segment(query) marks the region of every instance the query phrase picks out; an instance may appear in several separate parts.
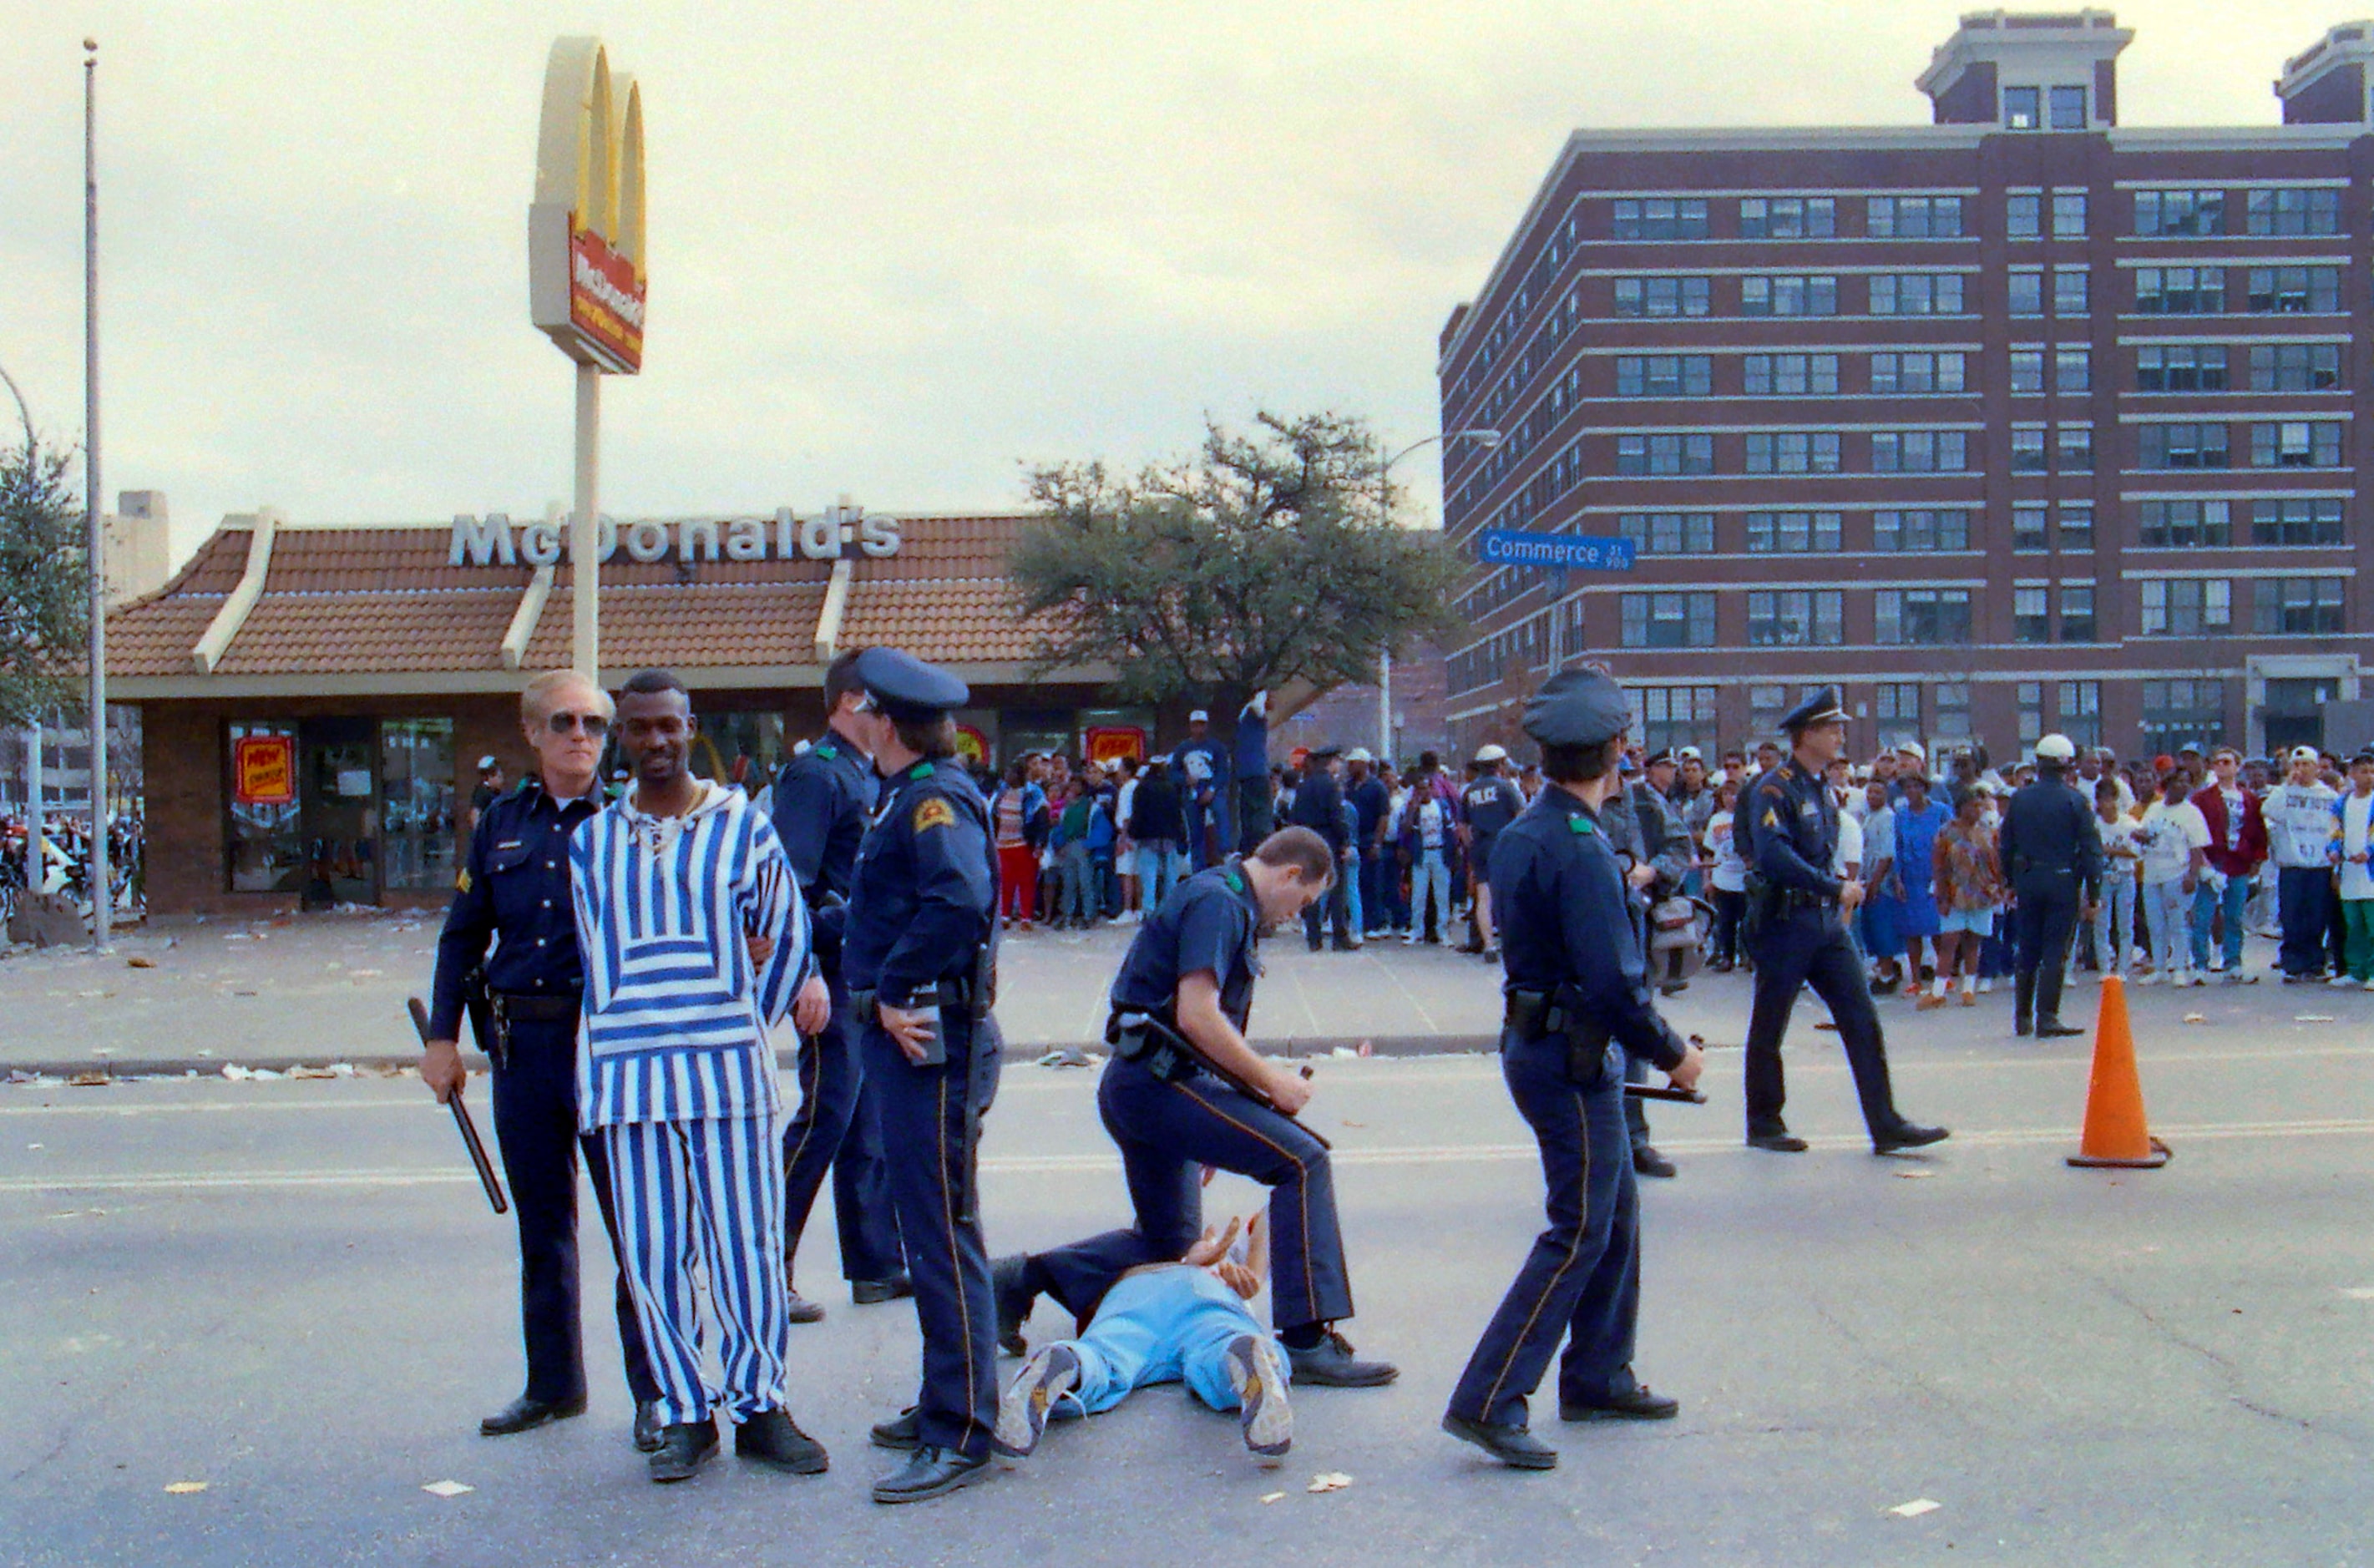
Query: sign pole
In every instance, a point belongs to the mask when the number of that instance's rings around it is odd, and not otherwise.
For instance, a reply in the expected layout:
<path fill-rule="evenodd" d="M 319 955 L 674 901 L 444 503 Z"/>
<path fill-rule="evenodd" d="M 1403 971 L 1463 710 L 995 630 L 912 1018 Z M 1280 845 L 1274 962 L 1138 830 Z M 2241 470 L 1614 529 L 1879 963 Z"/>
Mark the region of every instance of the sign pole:
<path fill-rule="evenodd" d="M 106 703 L 104 524 L 101 497 L 98 279 L 98 213 L 95 151 L 95 98 L 96 41 L 86 39 L 86 512 L 89 607 L 88 689 L 90 793 L 88 872 L 93 908 L 91 948 L 104 954 L 110 946 L 112 890 L 109 862 L 109 771 Z"/>
<path fill-rule="evenodd" d="M 572 572 L 572 668 L 599 687 L 598 584 L 599 556 L 598 494 L 601 372 L 594 365 L 580 362 L 575 367 L 575 442 L 574 508 L 570 526 L 570 552 Z"/>

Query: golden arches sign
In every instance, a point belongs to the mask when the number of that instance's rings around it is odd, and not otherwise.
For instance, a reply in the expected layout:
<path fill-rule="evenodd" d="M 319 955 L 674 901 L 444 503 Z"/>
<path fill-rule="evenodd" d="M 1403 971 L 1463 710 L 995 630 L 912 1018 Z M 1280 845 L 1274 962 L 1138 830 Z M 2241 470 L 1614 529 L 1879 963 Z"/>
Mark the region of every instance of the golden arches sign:
<path fill-rule="evenodd" d="M 612 73 L 601 41 L 587 36 L 557 39 L 548 58 L 542 106 L 535 194 L 530 213 L 531 319 L 573 360 L 613 373 L 636 373 L 641 366 L 647 287 L 643 125 L 639 89 L 630 76 Z"/>

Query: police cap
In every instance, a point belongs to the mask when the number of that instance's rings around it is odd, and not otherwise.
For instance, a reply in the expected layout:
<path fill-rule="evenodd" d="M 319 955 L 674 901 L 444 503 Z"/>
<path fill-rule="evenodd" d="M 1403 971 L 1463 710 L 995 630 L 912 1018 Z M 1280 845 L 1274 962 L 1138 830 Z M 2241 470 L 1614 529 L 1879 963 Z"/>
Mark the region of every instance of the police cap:
<path fill-rule="evenodd" d="M 1828 685 L 1815 690 L 1780 720 L 1780 730 L 1790 733 L 1818 724 L 1846 720 L 1849 716 L 1842 707 L 1842 696 L 1838 685 Z"/>
<path fill-rule="evenodd" d="M 861 651 L 853 667 L 856 677 L 875 704 L 892 719 L 912 722 L 929 720 L 968 703 L 970 691 L 965 683 L 949 673 L 893 647 L 876 647 Z"/>
<path fill-rule="evenodd" d="M 1620 687 L 1605 674 L 1590 670 L 1572 670 L 1557 673 L 1545 682 L 1525 706 L 1522 725 L 1527 734 L 1545 746 L 1591 746 L 1603 744 L 1628 731 L 1632 721 L 1629 704 Z"/>

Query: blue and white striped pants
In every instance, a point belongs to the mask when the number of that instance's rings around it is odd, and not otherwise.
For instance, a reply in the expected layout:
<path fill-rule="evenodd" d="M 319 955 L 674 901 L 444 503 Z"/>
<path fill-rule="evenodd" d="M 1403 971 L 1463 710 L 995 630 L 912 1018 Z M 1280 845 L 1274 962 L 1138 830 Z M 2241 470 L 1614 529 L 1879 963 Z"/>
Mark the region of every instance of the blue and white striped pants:
<path fill-rule="evenodd" d="M 669 1425 L 699 1422 L 722 1403 L 735 1422 L 787 1403 L 785 1359 L 789 1324 L 783 1271 L 783 1186 L 770 1116 L 616 1125 L 604 1128 L 619 1228 L 620 1259 L 633 1296 L 661 1392 L 660 1418 Z M 697 1265 L 707 1275 L 711 1305 L 719 1331 L 723 1389 L 704 1386 L 702 1320 L 693 1276 Z"/>

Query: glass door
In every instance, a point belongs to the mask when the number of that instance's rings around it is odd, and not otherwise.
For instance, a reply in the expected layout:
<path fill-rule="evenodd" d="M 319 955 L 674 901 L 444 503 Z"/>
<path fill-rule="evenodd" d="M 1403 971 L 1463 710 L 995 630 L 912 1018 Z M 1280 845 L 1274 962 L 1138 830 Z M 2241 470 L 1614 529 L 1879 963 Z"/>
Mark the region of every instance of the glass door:
<path fill-rule="evenodd" d="M 305 847 L 306 870 L 300 902 L 309 910 L 342 904 L 376 905 L 381 887 L 379 778 L 375 751 L 377 723 L 370 718 L 305 719 L 299 725 L 300 830 Z"/>

